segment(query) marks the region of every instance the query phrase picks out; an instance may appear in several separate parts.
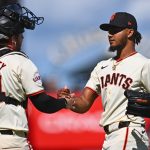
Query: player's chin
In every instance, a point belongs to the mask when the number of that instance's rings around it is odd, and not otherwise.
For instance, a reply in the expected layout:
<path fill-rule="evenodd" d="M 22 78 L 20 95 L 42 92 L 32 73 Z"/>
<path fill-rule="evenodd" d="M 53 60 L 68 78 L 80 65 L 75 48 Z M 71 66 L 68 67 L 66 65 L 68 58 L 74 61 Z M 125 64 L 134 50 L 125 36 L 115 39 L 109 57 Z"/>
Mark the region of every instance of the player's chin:
<path fill-rule="evenodd" d="M 114 46 L 110 46 L 108 50 L 111 52 L 115 52 L 117 49 L 118 48 Z"/>

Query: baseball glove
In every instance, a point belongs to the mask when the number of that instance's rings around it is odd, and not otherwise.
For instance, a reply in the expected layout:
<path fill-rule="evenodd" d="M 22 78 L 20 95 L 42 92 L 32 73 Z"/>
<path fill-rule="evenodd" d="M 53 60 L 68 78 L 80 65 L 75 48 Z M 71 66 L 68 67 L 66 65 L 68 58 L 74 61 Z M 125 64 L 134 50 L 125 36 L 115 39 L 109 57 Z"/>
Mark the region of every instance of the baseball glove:
<path fill-rule="evenodd" d="M 128 104 L 126 110 L 127 108 L 126 114 L 131 114 L 136 116 L 147 117 L 145 118 L 150 118 L 150 93 L 139 92 L 131 90 L 126 90 L 124 93 L 124 94 L 127 98 L 128 100 Z"/>

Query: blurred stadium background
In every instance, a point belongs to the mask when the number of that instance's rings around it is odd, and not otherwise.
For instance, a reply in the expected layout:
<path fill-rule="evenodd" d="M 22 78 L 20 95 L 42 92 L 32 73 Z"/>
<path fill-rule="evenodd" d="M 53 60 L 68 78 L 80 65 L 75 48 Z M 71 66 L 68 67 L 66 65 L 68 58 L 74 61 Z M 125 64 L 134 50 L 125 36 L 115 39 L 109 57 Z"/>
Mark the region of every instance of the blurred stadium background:
<path fill-rule="evenodd" d="M 39 69 L 44 85 L 49 94 L 55 96 L 58 89 L 66 85 L 78 94 L 84 86 L 89 77 L 90 73 L 96 64 L 100 61 L 109 58 L 115 54 L 107 52 L 108 46 L 107 33 L 99 30 L 99 26 L 101 23 L 108 22 L 112 13 L 119 11 L 125 11 L 134 15 L 137 19 L 139 32 L 142 34 L 143 38 L 141 44 L 136 48 L 139 52 L 148 57 L 150 57 L 150 31 L 149 29 L 150 19 L 149 15 L 150 11 L 150 1 L 146 0 L 138 0 L 134 1 L 128 0 L 124 1 L 116 0 L 114 1 L 106 0 L 34 0 L 30 1 L 20 0 L 0 0 L 0 7 L 6 3 L 18 2 L 31 10 L 38 16 L 42 16 L 46 19 L 43 24 L 39 26 L 33 31 L 27 30 L 24 35 L 25 37 L 23 46 L 23 50 L 31 59 Z M 80 115 L 67 110 L 63 110 L 53 114 L 48 115 L 39 112 L 34 108 L 30 102 L 29 103 L 27 112 L 29 119 L 29 124 L 30 130 L 29 137 L 35 150 L 100 150 L 104 137 L 103 129 L 98 124 L 102 110 L 100 96 L 94 104 L 90 111 L 84 114 Z M 149 119 L 146 119 L 147 123 L 147 130 L 149 134 Z"/>

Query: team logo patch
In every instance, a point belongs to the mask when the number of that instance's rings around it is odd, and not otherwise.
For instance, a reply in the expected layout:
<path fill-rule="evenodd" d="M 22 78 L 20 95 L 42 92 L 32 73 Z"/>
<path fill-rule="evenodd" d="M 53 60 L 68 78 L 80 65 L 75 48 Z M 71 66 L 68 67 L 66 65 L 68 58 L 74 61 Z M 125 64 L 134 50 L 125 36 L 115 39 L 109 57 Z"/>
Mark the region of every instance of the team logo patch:
<path fill-rule="evenodd" d="M 36 82 L 40 83 L 41 85 L 42 81 L 41 83 L 41 78 L 38 72 L 37 71 L 34 75 L 33 81 Z"/>

